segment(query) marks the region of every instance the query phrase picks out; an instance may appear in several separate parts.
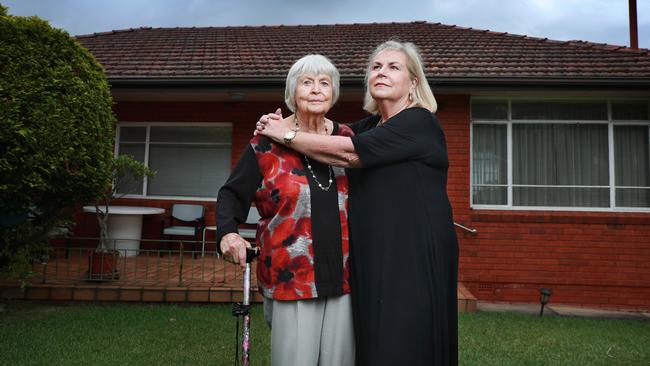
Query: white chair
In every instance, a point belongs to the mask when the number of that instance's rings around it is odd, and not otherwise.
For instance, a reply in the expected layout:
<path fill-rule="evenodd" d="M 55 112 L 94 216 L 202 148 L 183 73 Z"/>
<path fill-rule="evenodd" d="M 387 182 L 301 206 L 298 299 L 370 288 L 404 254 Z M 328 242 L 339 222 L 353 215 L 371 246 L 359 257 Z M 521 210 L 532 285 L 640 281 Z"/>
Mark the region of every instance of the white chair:
<path fill-rule="evenodd" d="M 250 225 L 256 225 L 261 217 L 259 213 L 255 207 L 250 207 L 248 215 L 245 224 Z M 239 233 L 243 238 L 249 241 L 254 241 L 256 238 L 256 229 L 244 228 L 240 228 Z M 206 231 L 216 231 L 217 230 L 216 226 L 207 226 L 203 229 L 202 244 L 202 256 L 204 256 L 205 250 L 206 235 Z M 220 245 L 217 242 L 216 245 Z"/>
<path fill-rule="evenodd" d="M 184 204 L 172 204 L 170 220 L 168 225 L 163 225 L 163 236 L 168 239 L 172 236 L 184 236 L 193 237 L 197 240 L 204 227 L 204 205 Z M 170 243 L 167 241 L 167 249 L 170 250 Z M 194 255 L 194 250 L 192 254 Z"/>
<path fill-rule="evenodd" d="M 245 224 L 250 225 L 257 225 L 257 224 L 261 217 L 256 207 L 250 207 L 248 215 Z M 239 233 L 243 238 L 249 241 L 255 241 L 256 237 L 256 229 L 248 228 L 240 228 Z"/>
<path fill-rule="evenodd" d="M 206 236 L 206 231 L 215 231 L 216 234 L 217 227 L 215 226 L 207 226 L 203 228 L 202 243 L 202 258 L 205 254 L 205 250 Z M 218 253 L 217 256 L 218 258 Z"/>

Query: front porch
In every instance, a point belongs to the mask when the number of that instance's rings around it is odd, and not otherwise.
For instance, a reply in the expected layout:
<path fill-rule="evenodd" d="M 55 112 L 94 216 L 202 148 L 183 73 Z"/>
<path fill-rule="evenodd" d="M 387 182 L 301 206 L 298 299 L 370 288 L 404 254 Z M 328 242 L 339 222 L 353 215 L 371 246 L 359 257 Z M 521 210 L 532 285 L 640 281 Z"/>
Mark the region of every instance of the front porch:
<path fill-rule="evenodd" d="M 215 251 L 183 250 L 183 245 L 176 245 L 181 249 L 171 250 L 139 250 L 129 256 L 119 256 L 117 262 L 117 270 L 111 274 L 98 277 L 89 272 L 91 256 L 96 249 L 79 247 L 52 247 L 47 258 L 40 264 L 34 266 L 35 277 L 30 279 L 30 284 L 22 289 L 19 282 L 5 279 L 0 280 L 0 298 L 51 301 L 108 301 L 141 302 L 214 303 L 242 302 L 243 274 L 239 266 L 225 261 Z M 476 298 L 459 282 L 458 287 L 458 312 L 476 312 Z M 251 279 L 253 292 L 252 302 L 262 302 L 262 297 L 256 290 L 255 263 L 252 263 Z"/>

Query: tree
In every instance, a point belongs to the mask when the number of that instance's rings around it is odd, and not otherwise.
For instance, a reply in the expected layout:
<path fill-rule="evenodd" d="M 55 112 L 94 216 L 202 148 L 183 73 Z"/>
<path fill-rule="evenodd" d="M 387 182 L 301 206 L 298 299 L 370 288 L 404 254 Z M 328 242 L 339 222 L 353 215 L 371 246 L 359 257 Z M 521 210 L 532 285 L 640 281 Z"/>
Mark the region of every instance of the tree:
<path fill-rule="evenodd" d="M 128 155 L 121 155 L 111 160 L 111 182 L 110 189 L 104 191 L 104 194 L 95 201 L 96 212 L 100 229 L 100 242 L 98 250 L 102 251 L 106 251 L 109 247 L 110 238 L 108 236 L 108 218 L 110 214 L 110 205 L 112 201 L 125 195 L 124 187 L 130 183 L 142 181 L 144 177 L 152 178 L 156 173 L 141 162 Z"/>
<path fill-rule="evenodd" d="M 70 217 L 70 208 L 80 203 L 91 202 L 104 193 L 110 182 L 115 119 L 112 110 L 112 100 L 108 84 L 102 68 L 88 51 L 64 31 L 52 28 L 47 22 L 35 17 L 20 17 L 8 15 L 7 8 L 0 6 L 0 257 L 0 271 L 16 274 L 25 273 L 33 261 L 39 259 L 46 245 L 46 235 L 53 226 Z"/>

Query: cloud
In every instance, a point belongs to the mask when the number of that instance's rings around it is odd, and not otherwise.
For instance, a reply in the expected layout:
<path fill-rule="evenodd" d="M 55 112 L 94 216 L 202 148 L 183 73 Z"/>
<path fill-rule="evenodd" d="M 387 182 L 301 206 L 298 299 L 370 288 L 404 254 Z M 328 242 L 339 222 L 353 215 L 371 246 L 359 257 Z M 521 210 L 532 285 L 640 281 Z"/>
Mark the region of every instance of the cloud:
<path fill-rule="evenodd" d="M 627 1 L 605 0 L 358 0 L 354 1 L 338 0 L 183 0 L 3 0 L 12 15 L 37 15 L 51 22 L 53 26 L 66 29 L 72 34 L 83 34 L 144 26 L 159 27 L 191 27 L 253 25 L 279 25 L 390 22 L 426 21 L 561 40 L 571 40 L 575 39 L 616 44 L 629 44 Z M 650 47 L 650 1 L 638 1 L 639 39 L 642 47 Z"/>

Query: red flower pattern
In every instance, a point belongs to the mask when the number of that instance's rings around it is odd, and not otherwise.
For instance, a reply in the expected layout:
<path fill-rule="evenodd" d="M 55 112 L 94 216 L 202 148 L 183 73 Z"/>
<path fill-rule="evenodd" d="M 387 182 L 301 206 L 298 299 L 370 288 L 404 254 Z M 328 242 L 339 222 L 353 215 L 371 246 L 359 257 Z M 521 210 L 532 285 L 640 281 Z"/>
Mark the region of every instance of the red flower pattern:
<path fill-rule="evenodd" d="M 312 298 L 312 287 L 314 283 L 314 273 L 313 266 L 307 256 L 302 255 L 291 258 L 288 250 L 284 248 L 280 248 L 275 250 L 273 258 L 274 263 L 271 268 L 271 281 L 276 284 L 274 292 L 274 298 L 280 300 L 293 300 L 297 294 L 303 298 Z"/>
<path fill-rule="evenodd" d="M 313 264 L 314 257 L 311 234 L 311 213 L 308 205 L 298 205 L 298 202 L 308 200 L 309 186 L 300 155 L 294 151 L 274 143 L 263 137 L 257 136 L 251 140 L 263 178 L 262 183 L 255 196 L 255 204 L 262 218 L 258 226 L 258 244 L 261 248 L 261 254 L 258 258 L 257 275 L 260 290 L 266 297 L 281 300 L 290 300 L 307 299 L 317 297 Z M 349 248 L 347 218 L 347 199 L 339 203 L 340 216 L 343 269 L 342 293 L 349 293 Z M 338 194 L 347 196 L 348 188 L 347 178 L 342 169 L 335 169 Z M 352 132 L 347 126 L 339 125 L 339 135 L 352 136 Z M 304 242 L 308 243 L 305 249 Z"/>

